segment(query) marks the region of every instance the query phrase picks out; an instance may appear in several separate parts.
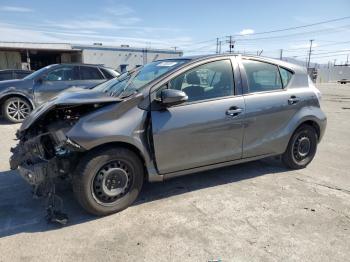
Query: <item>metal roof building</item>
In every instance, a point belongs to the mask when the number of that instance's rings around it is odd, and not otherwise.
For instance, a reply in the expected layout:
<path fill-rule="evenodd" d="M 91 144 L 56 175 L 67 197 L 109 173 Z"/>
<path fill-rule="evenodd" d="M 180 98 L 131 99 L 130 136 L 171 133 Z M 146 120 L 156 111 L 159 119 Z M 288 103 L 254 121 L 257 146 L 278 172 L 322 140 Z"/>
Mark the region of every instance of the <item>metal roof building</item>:
<path fill-rule="evenodd" d="M 0 69 L 27 69 L 36 70 L 50 64 L 59 63 L 83 63 L 104 65 L 122 72 L 158 59 L 172 58 L 182 56 L 182 51 L 166 49 L 140 48 L 135 48 L 127 45 L 117 46 L 105 46 L 100 43 L 96 43 L 92 45 L 86 45 L 63 43 L 42 43 L 20 42 L 0 42 Z"/>

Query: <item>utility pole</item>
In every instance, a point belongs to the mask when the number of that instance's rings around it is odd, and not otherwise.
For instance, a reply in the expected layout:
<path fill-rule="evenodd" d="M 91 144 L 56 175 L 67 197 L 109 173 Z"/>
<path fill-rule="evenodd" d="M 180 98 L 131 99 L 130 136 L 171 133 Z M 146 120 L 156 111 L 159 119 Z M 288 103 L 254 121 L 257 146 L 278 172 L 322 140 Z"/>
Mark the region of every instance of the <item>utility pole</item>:
<path fill-rule="evenodd" d="M 232 35 L 228 36 L 229 40 L 225 41 L 228 43 L 229 43 L 229 53 L 233 53 L 232 52 L 234 48 L 235 41 L 233 41 L 232 36 Z"/>
<path fill-rule="evenodd" d="M 308 56 L 307 69 L 309 68 L 310 64 L 311 55 L 312 49 L 312 44 L 314 40 L 310 40 L 310 47 Z"/>
<path fill-rule="evenodd" d="M 283 56 L 283 49 L 280 49 L 280 60 L 282 60 Z"/>
<path fill-rule="evenodd" d="M 349 63 L 349 53 L 347 56 L 346 64 L 348 67 Z"/>
<path fill-rule="evenodd" d="M 219 54 L 219 38 L 216 38 L 216 54 Z"/>
<path fill-rule="evenodd" d="M 222 41 L 219 41 L 218 52 L 220 55 L 221 53 L 222 45 Z"/>

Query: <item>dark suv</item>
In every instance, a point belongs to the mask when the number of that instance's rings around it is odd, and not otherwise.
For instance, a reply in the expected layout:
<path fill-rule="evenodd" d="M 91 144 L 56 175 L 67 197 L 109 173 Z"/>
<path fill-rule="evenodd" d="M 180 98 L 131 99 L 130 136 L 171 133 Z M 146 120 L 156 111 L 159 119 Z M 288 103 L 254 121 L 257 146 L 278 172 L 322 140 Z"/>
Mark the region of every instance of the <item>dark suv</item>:
<path fill-rule="evenodd" d="M 43 68 L 29 75 L 22 79 L 3 81 L 0 82 L 0 105 L 2 108 L 2 113 L 3 117 L 12 122 L 22 122 L 34 108 L 55 96 L 60 92 L 66 89 L 73 87 L 89 88 L 97 85 L 107 80 L 118 76 L 119 73 L 109 68 L 101 66 L 81 64 L 55 64 Z"/>

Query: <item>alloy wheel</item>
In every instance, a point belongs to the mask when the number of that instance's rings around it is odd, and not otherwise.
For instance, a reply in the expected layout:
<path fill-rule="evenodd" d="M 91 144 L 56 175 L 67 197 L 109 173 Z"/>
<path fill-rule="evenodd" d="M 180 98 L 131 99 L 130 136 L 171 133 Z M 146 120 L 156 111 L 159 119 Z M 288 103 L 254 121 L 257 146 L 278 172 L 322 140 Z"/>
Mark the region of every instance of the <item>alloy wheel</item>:
<path fill-rule="evenodd" d="M 21 121 L 25 119 L 30 113 L 31 112 L 31 108 L 29 104 L 25 101 L 23 99 L 17 98 L 19 99 L 14 99 L 8 104 L 6 109 L 8 117 L 14 120 L 15 121 Z"/>

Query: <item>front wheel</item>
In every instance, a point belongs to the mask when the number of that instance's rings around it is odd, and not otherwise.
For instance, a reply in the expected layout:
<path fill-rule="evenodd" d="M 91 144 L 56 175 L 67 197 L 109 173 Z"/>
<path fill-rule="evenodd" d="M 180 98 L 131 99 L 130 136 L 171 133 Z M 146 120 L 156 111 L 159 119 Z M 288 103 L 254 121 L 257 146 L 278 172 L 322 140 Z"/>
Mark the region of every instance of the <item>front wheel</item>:
<path fill-rule="evenodd" d="M 31 112 L 32 108 L 29 102 L 23 98 L 19 97 L 10 97 L 4 102 L 3 107 L 3 115 L 5 119 L 11 122 L 15 123 L 19 123 L 23 121 Z"/>
<path fill-rule="evenodd" d="M 288 146 L 286 150 L 282 156 L 282 160 L 284 164 L 288 167 L 292 169 L 298 169 L 305 168 L 313 159 L 316 153 L 317 147 L 317 139 L 318 141 L 316 130 L 312 126 L 306 125 L 302 125 L 295 131 L 289 142 Z"/>
<path fill-rule="evenodd" d="M 88 153 L 77 166 L 76 173 L 73 178 L 73 190 L 78 201 L 83 208 L 92 214 L 100 216 L 106 215 L 118 212 L 130 206 L 136 199 L 142 187 L 144 176 L 144 171 L 142 162 L 138 156 L 131 150 L 124 148 L 106 148 L 106 147 Z"/>

